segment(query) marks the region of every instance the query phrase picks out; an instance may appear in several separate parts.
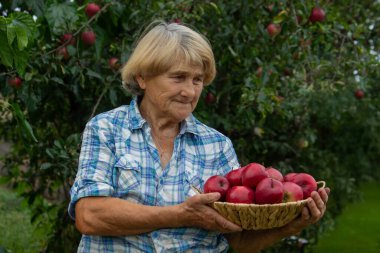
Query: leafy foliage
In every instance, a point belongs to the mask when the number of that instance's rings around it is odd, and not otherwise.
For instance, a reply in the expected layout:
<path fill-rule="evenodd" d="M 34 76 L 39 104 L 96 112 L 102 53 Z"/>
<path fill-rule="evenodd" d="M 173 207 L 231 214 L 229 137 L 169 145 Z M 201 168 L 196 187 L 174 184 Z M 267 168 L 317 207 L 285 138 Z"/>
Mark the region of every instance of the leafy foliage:
<path fill-rule="evenodd" d="M 195 113 L 198 118 L 231 137 L 242 165 L 254 161 L 279 168 L 285 173 L 290 171 L 309 172 L 319 180 L 325 180 L 333 190 L 330 199 L 328 219 L 319 226 L 305 231 L 304 236 L 313 241 L 342 210 L 346 203 L 356 198 L 356 188 L 360 181 L 370 178 L 380 178 L 380 174 L 376 167 L 380 162 L 380 122 L 378 37 L 380 30 L 378 16 L 380 4 L 373 1 L 319 1 L 319 6 L 326 11 L 326 19 L 318 24 L 307 21 L 315 2 L 278 0 L 268 4 L 264 1 L 191 1 L 187 0 L 165 1 L 96 1 L 103 9 L 90 19 L 84 14 L 84 7 L 90 1 L 37 1 L 15 0 L 3 3 L 2 10 L 9 15 L 0 17 L 0 91 L 0 136 L 13 142 L 13 152 L 4 160 L 7 174 L 2 177 L 28 199 L 37 220 L 40 215 L 57 212 L 60 216 L 49 218 L 55 230 L 45 252 L 72 252 L 77 244 L 78 235 L 67 214 L 68 193 L 76 172 L 81 133 L 86 122 L 94 115 L 129 102 L 131 95 L 122 90 L 119 72 L 109 66 L 108 59 L 116 56 L 121 64 L 127 61 L 139 32 L 151 20 L 162 19 L 172 22 L 184 22 L 207 36 L 213 47 L 217 63 L 218 75 L 213 84 L 206 88 Z M 80 38 L 81 32 L 92 29 L 96 35 L 95 46 L 84 45 Z M 270 22 L 281 25 L 281 33 L 271 38 L 265 28 Z M 8 85 L 8 80 L 17 75 L 24 81 L 19 88 Z M 64 33 L 72 33 L 76 43 L 60 41 Z M 204 101 L 209 91 L 216 96 L 216 101 L 211 103 Z M 353 94 L 358 89 L 364 90 L 365 98 L 357 99 Z M 11 11 L 18 6 L 22 12 Z"/>

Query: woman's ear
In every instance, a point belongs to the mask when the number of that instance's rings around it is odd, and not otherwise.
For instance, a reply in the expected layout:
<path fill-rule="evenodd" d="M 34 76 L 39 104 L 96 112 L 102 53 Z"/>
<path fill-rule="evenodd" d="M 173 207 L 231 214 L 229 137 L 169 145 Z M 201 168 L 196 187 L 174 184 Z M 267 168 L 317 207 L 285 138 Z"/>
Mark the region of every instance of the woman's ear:
<path fill-rule="evenodd" d="M 145 90 L 146 86 L 145 80 L 144 77 L 140 76 L 142 75 L 137 75 L 136 78 L 136 82 L 137 80 L 138 84 L 142 90 Z"/>

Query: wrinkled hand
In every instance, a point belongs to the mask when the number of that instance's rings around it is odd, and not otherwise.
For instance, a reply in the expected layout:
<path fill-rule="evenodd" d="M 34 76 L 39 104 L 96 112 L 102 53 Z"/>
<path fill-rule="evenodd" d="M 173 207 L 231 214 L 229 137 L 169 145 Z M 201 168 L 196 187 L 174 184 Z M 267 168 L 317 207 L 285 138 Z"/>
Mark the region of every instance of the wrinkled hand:
<path fill-rule="evenodd" d="M 311 197 L 308 200 L 307 205 L 303 208 L 301 216 L 288 224 L 286 227 L 290 232 L 291 234 L 295 234 L 299 232 L 303 229 L 309 226 L 318 222 L 323 216 L 326 210 L 326 206 L 328 201 L 328 196 L 330 192 L 330 188 L 323 188 L 318 190 L 318 192 L 315 191 L 311 193 Z"/>
<path fill-rule="evenodd" d="M 206 194 L 199 194 L 191 197 L 184 202 L 185 203 L 180 204 L 181 212 L 181 217 L 184 221 L 185 226 L 189 226 L 201 228 L 212 231 L 218 231 L 222 233 L 227 233 L 238 232 L 242 231 L 242 228 L 226 219 L 222 216 L 215 210 L 208 205 L 216 201 L 220 198 L 220 193 L 208 193 Z"/>

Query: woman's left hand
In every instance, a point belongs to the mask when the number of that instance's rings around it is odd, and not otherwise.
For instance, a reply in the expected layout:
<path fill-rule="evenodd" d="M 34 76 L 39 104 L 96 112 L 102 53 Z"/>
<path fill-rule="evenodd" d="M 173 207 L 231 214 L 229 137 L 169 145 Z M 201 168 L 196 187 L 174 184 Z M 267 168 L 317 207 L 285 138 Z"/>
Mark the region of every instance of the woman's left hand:
<path fill-rule="evenodd" d="M 283 238 L 301 232 L 305 228 L 319 221 L 323 216 L 326 210 L 326 205 L 328 201 L 328 196 L 330 192 L 330 188 L 323 188 L 313 192 L 308 200 L 308 204 L 304 207 L 300 216 L 283 227 L 265 230 L 252 230 L 248 231 L 246 230 L 241 233 L 225 234 L 225 235 L 231 246 L 233 248 L 238 252 L 258 252 L 269 247 Z"/>
<path fill-rule="evenodd" d="M 328 201 L 328 196 L 330 192 L 330 188 L 322 188 L 317 191 L 312 192 L 308 200 L 307 205 L 303 208 L 301 216 L 285 226 L 285 230 L 288 230 L 290 234 L 295 234 L 299 232 L 303 229 L 309 226 L 318 222 L 324 215 L 326 210 L 326 206 Z"/>

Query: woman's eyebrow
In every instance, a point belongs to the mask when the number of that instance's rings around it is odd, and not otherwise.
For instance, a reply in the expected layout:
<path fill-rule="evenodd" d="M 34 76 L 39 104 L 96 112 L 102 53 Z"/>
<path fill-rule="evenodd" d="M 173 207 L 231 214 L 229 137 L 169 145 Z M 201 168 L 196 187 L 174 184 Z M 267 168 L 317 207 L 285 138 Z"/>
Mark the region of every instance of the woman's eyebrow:
<path fill-rule="evenodd" d="M 190 71 L 179 70 L 176 70 L 169 72 L 169 75 L 189 75 L 193 73 Z M 204 73 L 202 72 L 195 72 L 195 74 L 194 72 L 195 76 L 199 76 L 203 77 L 204 75 Z"/>

